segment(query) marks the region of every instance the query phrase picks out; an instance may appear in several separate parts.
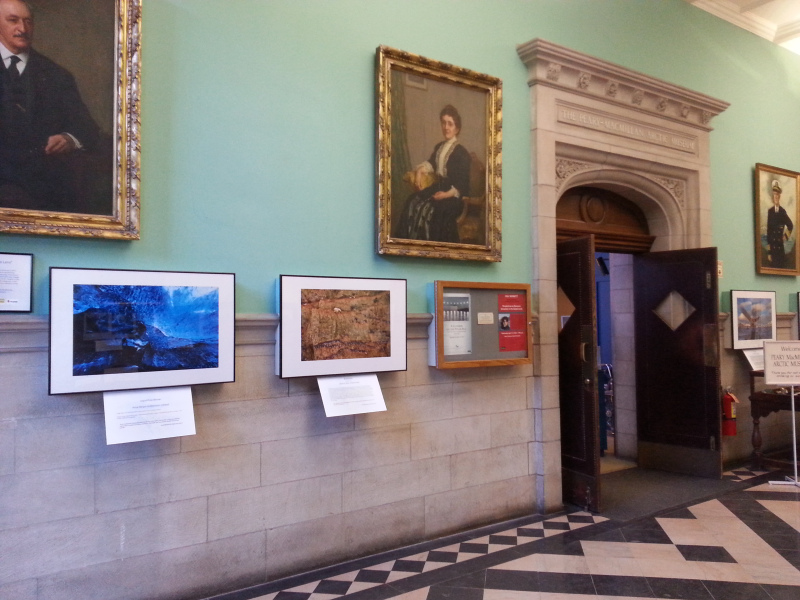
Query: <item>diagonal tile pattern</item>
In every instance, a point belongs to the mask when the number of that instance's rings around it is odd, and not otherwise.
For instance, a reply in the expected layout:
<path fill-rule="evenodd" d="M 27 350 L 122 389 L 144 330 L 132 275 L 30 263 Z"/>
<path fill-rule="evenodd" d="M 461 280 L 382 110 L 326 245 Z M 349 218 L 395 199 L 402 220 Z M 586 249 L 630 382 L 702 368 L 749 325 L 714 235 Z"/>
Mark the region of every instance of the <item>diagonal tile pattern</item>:
<path fill-rule="evenodd" d="M 584 512 L 517 520 L 506 527 L 498 526 L 433 542 L 344 565 L 337 571 L 325 570 L 326 577 L 293 578 L 291 584 L 273 583 L 213 599 L 218 600 L 386 600 L 575 600 L 659 598 L 694 600 L 797 600 L 800 596 L 800 487 L 770 485 L 768 472 L 741 471 L 726 473 L 741 483 L 738 487 L 715 498 L 669 509 L 655 515 L 628 522 L 618 522 Z"/>
<path fill-rule="evenodd" d="M 390 584 L 418 575 L 511 549 L 606 521 L 603 517 L 583 512 L 578 512 L 545 519 L 535 520 L 506 529 L 472 538 L 467 541 L 453 543 L 372 566 L 296 586 L 268 594 L 254 597 L 258 600 L 311 600 L 350 597 L 357 592 Z"/>
<path fill-rule="evenodd" d="M 743 468 L 730 471 L 723 473 L 722 479 L 725 480 L 738 482 L 742 481 L 746 481 L 753 478 L 767 474 L 769 471 L 759 470 L 752 470 Z"/>

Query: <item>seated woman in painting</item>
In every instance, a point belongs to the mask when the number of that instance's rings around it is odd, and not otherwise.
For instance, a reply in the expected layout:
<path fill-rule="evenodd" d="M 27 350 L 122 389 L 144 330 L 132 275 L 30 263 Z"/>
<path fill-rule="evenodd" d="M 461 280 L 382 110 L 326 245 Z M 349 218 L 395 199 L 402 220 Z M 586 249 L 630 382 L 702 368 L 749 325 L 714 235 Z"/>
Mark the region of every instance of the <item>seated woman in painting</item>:
<path fill-rule="evenodd" d="M 456 243 L 460 241 L 456 221 L 463 211 L 463 197 L 469 196 L 470 167 L 471 159 L 469 153 L 458 141 L 457 137 L 461 129 L 461 118 L 455 107 L 448 105 L 440 111 L 440 122 L 444 140 L 436 145 L 429 159 L 417 166 L 411 174 L 412 184 L 416 191 L 408 197 L 397 227 L 396 236 L 402 238 Z"/>

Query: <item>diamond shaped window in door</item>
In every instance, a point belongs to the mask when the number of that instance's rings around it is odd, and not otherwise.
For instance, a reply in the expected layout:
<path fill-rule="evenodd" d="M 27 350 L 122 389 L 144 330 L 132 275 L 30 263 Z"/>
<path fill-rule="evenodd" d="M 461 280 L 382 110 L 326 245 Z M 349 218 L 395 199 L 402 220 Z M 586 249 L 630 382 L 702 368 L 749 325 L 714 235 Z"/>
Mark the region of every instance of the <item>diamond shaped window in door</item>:
<path fill-rule="evenodd" d="M 576 309 L 574 305 L 560 286 L 557 287 L 557 307 L 559 319 L 559 332 L 561 331 L 570 318 L 574 313 Z"/>
<path fill-rule="evenodd" d="M 662 321 L 675 332 L 696 310 L 686 299 L 677 292 L 672 290 L 653 311 Z"/>

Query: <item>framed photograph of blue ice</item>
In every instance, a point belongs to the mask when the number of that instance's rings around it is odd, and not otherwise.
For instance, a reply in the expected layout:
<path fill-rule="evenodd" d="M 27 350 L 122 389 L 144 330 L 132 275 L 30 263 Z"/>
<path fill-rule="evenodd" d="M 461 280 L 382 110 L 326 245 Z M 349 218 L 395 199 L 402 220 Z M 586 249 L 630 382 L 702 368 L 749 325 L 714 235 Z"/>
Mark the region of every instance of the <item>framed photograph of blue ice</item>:
<path fill-rule="evenodd" d="M 50 271 L 50 307 L 49 394 L 59 394 L 166 387 L 234 381 L 234 329 L 235 309 L 234 294 L 235 276 L 231 273 L 200 273 L 62 268 L 52 267 Z"/>

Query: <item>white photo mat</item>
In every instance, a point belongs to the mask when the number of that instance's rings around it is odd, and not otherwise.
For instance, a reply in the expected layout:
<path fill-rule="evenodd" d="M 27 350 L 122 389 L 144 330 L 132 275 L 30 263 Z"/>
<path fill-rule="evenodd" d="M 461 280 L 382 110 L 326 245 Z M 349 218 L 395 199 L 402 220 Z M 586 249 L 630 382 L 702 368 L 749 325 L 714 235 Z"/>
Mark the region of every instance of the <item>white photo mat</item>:
<path fill-rule="evenodd" d="M 50 394 L 58 394 L 168 387 L 234 381 L 234 367 L 235 275 L 231 273 L 205 273 L 59 268 L 53 267 L 50 271 Z M 76 286 L 132 286 L 218 288 L 217 367 L 127 372 L 110 372 L 99 374 L 75 374 L 73 368 L 75 363 L 74 296 Z"/>
<path fill-rule="evenodd" d="M 407 331 L 406 293 L 407 283 L 405 279 L 387 279 L 299 276 L 281 275 L 278 281 L 278 304 L 280 312 L 280 323 L 276 361 L 277 374 L 283 378 L 310 376 L 320 376 L 407 370 Z M 302 310 L 301 295 L 303 290 L 328 290 L 385 291 L 389 292 L 389 316 L 390 338 L 388 356 L 360 358 L 342 358 L 323 360 L 302 360 Z"/>

